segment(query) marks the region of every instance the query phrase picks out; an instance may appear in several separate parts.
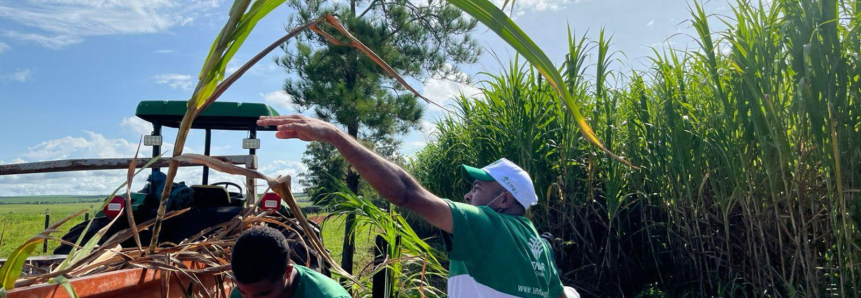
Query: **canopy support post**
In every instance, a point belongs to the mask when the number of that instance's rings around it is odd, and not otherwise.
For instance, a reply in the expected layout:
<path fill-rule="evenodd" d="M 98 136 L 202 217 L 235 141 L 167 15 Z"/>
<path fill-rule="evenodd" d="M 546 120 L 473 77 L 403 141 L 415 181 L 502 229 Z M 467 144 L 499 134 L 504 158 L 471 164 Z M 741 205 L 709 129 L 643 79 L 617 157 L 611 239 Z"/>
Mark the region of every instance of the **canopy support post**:
<path fill-rule="evenodd" d="M 206 130 L 205 128 L 205 142 L 204 155 L 209 156 L 210 156 L 211 140 L 211 129 L 207 128 Z M 208 166 L 204 166 L 203 168 L 202 185 L 208 185 L 209 175 L 209 170 L 210 170 Z"/>

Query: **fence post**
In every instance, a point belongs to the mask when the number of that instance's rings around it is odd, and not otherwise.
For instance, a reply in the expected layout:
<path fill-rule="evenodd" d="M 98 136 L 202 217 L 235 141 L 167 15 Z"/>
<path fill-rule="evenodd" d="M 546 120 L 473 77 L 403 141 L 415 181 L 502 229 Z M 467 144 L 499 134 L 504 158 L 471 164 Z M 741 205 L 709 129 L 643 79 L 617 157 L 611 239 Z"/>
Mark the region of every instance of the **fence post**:
<path fill-rule="evenodd" d="M 85 222 L 89 221 L 89 212 L 85 213 L 84 223 Z"/>
<path fill-rule="evenodd" d="M 381 270 L 374 274 L 372 282 L 372 298 L 384 298 L 388 297 L 388 268 Z M 375 239 L 375 255 L 373 263 L 375 268 L 384 263 L 387 256 L 388 244 L 380 234 Z"/>
<path fill-rule="evenodd" d="M 46 207 L 45 214 L 44 230 L 48 229 L 48 228 L 50 224 L 50 218 L 49 209 L 47 208 Z M 47 253 L 48 243 L 48 239 L 44 239 L 43 242 L 43 253 Z"/>

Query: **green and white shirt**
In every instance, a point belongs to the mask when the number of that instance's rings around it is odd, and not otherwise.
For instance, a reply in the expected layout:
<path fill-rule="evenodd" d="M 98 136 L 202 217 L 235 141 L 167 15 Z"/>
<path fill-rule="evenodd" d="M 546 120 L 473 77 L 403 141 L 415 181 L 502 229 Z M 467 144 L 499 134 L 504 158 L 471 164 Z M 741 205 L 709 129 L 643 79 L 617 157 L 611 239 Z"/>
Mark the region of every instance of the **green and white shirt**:
<path fill-rule="evenodd" d="M 297 279 L 298 285 L 293 297 L 298 298 L 350 298 L 348 292 L 339 284 L 333 280 L 321 274 L 306 267 L 298 265 L 292 265 L 297 272 Z M 234 288 L 230 294 L 230 298 L 243 298 L 238 288 Z"/>
<path fill-rule="evenodd" d="M 453 229 L 450 253 L 450 268 L 448 284 L 448 296 L 452 298 L 512 297 L 531 298 L 554 298 L 563 294 L 563 286 L 556 270 L 549 249 L 540 237 L 529 219 L 522 216 L 513 216 L 498 213 L 485 206 L 478 207 L 446 200 L 451 208 L 453 219 Z"/>

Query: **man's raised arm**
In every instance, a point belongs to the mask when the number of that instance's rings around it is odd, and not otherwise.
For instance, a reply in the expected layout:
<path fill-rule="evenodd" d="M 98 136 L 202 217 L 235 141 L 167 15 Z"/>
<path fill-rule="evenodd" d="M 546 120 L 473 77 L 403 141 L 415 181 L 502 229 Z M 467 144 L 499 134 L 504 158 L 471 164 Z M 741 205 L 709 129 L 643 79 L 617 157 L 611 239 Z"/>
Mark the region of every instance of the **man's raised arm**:
<path fill-rule="evenodd" d="M 453 221 L 450 208 L 446 202 L 425 189 L 403 169 L 363 146 L 356 140 L 333 125 L 321 120 L 301 115 L 289 115 L 291 116 L 261 117 L 257 123 L 261 126 L 277 126 L 276 138 L 289 139 L 297 138 L 301 140 L 326 142 L 335 146 L 342 155 L 375 190 L 386 199 L 396 205 L 413 211 L 433 225 L 448 232 L 452 231 Z"/>

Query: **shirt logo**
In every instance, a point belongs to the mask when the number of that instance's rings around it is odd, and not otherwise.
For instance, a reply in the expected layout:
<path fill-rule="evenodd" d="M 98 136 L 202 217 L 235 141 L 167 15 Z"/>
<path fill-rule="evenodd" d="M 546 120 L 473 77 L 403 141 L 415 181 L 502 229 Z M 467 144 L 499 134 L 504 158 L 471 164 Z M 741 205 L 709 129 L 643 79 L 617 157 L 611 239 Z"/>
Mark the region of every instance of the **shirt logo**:
<path fill-rule="evenodd" d="M 535 261 L 531 261 L 535 274 L 540 277 L 547 278 L 546 272 L 546 268 L 545 263 L 540 261 L 540 257 L 543 251 L 543 242 L 539 237 L 533 236 L 529 241 L 529 245 L 531 253 L 535 257 Z"/>
<path fill-rule="evenodd" d="M 535 259 L 539 259 L 543 250 L 543 242 L 537 237 L 533 236 L 529 241 L 529 244 L 531 252 L 535 258 Z"/>

